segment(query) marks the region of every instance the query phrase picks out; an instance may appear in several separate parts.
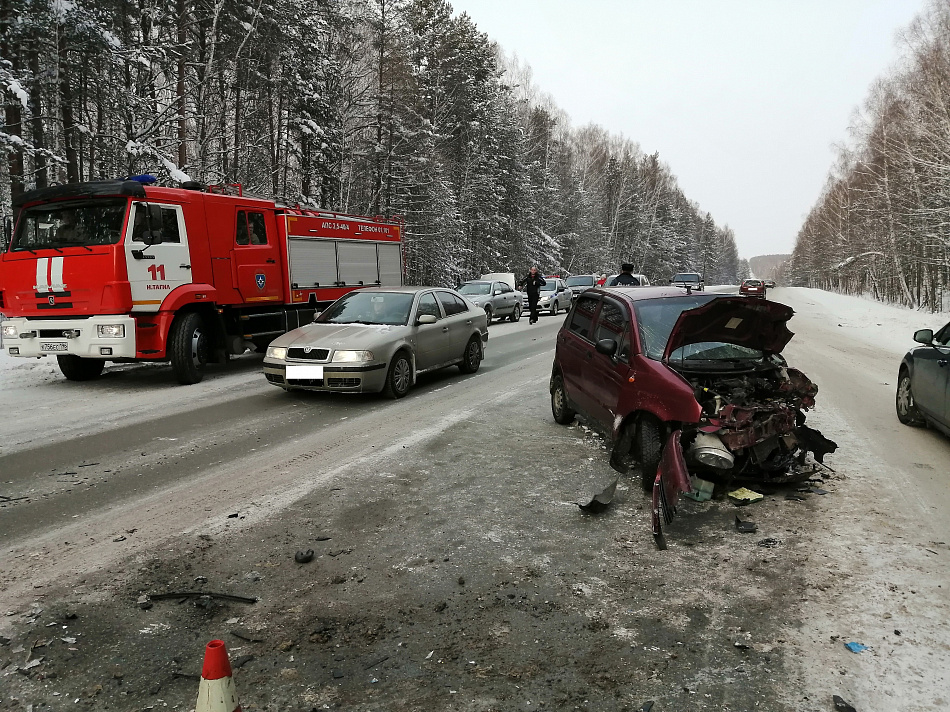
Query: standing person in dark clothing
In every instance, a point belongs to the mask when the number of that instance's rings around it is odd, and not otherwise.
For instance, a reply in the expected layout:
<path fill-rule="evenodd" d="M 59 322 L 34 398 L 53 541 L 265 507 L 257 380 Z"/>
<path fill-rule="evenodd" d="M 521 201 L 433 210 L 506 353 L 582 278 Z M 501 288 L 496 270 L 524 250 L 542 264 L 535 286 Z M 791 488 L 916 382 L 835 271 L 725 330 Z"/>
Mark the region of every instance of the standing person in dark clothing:
<path fill-rule="evenodd" d="M 616 278 L 614 282 L 615 286 L 640 286 L 640 280 L 632 275 L 633 265 L 628 263 L 623 263 L 621 266 L 621 273 Z"/>
<path fill-rule="evenodd" d="M 528 274 L 521 283 L 521 287 L 527 292 L 530 315 L 529 323 L 533 324 L 537 322 L 539 317 L 538 308 L 540 287 L 547 283 L 540 274 L 538 270 L 537 266 L 532 266 Z"/>

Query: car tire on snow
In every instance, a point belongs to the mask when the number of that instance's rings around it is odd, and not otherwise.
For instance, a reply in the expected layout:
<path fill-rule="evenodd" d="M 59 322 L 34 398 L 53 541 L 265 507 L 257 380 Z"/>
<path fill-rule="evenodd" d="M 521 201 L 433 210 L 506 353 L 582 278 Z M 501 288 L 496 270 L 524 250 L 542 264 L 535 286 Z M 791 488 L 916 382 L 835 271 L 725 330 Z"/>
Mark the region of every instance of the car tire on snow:
<path fill-rule="evenodd" d="M 476 336 L 472 336 L 466 346 L 459 368 L 462 373 L 467 374 L 471 374 L 478 371 L 482 358 L 481 340 Z"/>
<path fill-rule="evenodd" d="M 521 306 L 516 304 L 510 317 L 510 322 L 518 322 L 520 319 L 522 311 Z"/>
<path fill-rule="evenodd" d="M 552 412 L 554 419 L 558 424 L 567 425 L 571 423 L 575 418 L 576 412 L 570 408 L 568 399 L 564 387 L 562 375 L 558 374 L 553 377 L 551 393 L 551 402 Z"/>
<path fill-rule="evenodd" d="M 404 351 L 399 351 L 393 357 L 389 367 L 383 392 L 386 397 L 393 399 L 398 399 L 404 397 L 408 392 L 412 383 L 412 365 L 408 354 Z"/>
<path fill-rule="evenodd" d="M 923 425 L 924 421 L 915 405 L 912 391 L 910 374 L 907 369 L 902 369 L 900 373 L 896 396 L 896 408 L 897 416 L 900 422 L 906 425 L 917 426 Z"/>
<path fill-rule="evenodd" d="M 652 416 L 644 415 L 639 420 L 636 435 L 637 456 L 640 462 L 642 487 L 646 491 L 651 491 L 654 485 L 661 458 L 663 443 L 662 425 Z"/>
<path fill-rule="evenodd" d="M 484 309 L 486 316 L 487 321 L 487 325 L 490 324 L 493 318 L 493 311 L 490 306 L 486 306 Z"/>

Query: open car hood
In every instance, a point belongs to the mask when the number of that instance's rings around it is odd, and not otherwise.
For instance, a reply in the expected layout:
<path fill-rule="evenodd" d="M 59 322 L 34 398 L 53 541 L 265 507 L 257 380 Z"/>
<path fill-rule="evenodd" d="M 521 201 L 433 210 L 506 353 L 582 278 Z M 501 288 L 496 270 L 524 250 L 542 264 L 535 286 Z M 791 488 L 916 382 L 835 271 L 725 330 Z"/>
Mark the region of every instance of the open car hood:
<path fill-rule="evenodd" d="M 772 301 L 735 296 L 728 296 L 714 299 L 700 306 L 683 312 L 673 327 L 662 360 L 667 361 L 675 350 L 689 344 L 704 342 L 722 342 L 759 350 L 769 353 L 780 353 L 794 335 L 787 329 L 787 322 L 795 313 L 791 307 Z"/>

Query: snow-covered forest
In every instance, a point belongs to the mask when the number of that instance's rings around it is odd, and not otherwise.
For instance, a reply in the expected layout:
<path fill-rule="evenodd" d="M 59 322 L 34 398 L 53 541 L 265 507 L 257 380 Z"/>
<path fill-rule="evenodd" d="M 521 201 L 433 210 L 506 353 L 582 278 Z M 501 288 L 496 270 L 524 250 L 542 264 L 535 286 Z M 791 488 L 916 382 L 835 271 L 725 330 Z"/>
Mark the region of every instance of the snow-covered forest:
<path fill-rule="evenodd" d="M 792 284 L 821 287 L 848 293 L 868 293 L 880 299 L 936 311 L 950 308 L 950 107 L 950 7 L 945 0 L 934 0 L 901 35 L 902 57 L 897 67 L 874 84 L 861 111 L 855 116 L 851 141 L 840 149 L 839 158 L 816 205 L 812 209 L 800 231 L 785 277 Z"/>
<path fill-rule="evenodd" d="M 188 178 L 208 184 L 242 184 L 245 191 L 291 203 L 362 214 L 402 216 L 406 223 L 409 277 L 414 282 L 448 284 L 484 271 L 521 271 L 531 263 L 569 273 L 615 270 L 625 260 L 656 281 L 682 269 L 705 271 L 707 283 L 733 283 L 747 274 L 732 235 L 684 195 L 669 167 L 631 141 L 593 125 L 575 129 L 553 100 L 532 85 L 530 69 L 509 57 L 444 0 L 0 0 L 0 78 L 4 111 L 0 142 L 7 156 L 0 166 L 0 206 L 9 215 L 12 194 L 53 183 L 105 179 L 150 171 L 168 185 Z"/>

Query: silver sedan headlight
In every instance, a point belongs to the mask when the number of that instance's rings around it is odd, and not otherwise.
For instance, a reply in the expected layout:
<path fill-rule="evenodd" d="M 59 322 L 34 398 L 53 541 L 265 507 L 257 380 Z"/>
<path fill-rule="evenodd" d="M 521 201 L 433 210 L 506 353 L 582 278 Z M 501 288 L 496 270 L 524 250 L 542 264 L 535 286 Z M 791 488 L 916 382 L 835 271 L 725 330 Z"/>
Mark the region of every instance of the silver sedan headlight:
<path fill-rule="evenodd" d="M 277 347 L 269 346 L 266 351 L 266 357 L 269 358 L 281 360 L 286 360 L 287 354 L 287 347 Z"/>
<path fill-rule="evenodd" d="M 346 362 L 348 363 L 373 361 L 374 355 L 372 351 L 362 350 L 335 350 L 331 362 Z"/>

